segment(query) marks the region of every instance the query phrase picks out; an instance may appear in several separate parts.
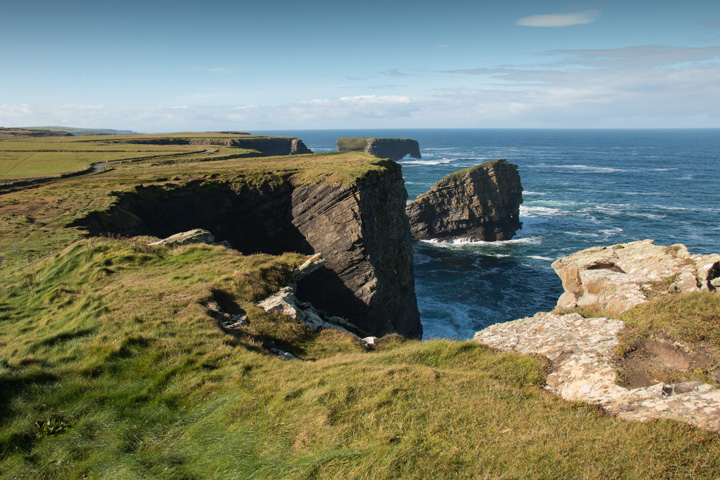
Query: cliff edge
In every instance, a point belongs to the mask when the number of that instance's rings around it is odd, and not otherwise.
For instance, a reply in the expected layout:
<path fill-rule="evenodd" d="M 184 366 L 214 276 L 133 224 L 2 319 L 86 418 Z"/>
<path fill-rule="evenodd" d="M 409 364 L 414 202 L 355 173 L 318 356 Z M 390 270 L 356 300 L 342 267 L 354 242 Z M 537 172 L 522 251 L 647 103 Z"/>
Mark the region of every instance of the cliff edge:
<path fill-rule="evenodd" d="M 417 239 L 435 239 L 448 240 L 460 238 L 483 241 L 510 240 L 522 225 L 519 219 L 519 207 L 522 202 L 522 187 L 516 165 L 500 159 L 456 172 L 441 179 L 426 193 L 420 196 L 405 208 L 410 222 L 412 236 Z"/>
<path fill-rule="evenodd" d="M 392 160 L 397 161 L 408 155 L 414 158 L 421 158 L 419 147 L 417 140 L 404 138 L 376 138 L 354 137 L 345 137 L 337 140 L 336 144 L 338 152 L 360 151 L 365 152 L 380 158 L 388 158 Z"/>
<path fill-rule="evenodd" d="M 295 252 L 309 255 L 319 253 L 327 260 L 327 265 L 298 283 L 298 297 L 331 314 L 344 317 L 359 328 L 374 335 L 397 333 L 408 337 L 421 338 L 422 330 L 415 294 L 411 239 L 408 222 L 404 212 L 407 195 L 399 165 L 362 154 L 350 153 L 345 156 L 363 171 L 350 181 L 337 181 L 336 157 L 311 157 L 301 164 L 277 157 L 276 161 L 264 159 L 251 168 L 249 159 L 244 161 L 245 172 L 229 169 L 225 162 L 217 163 L 218 173 L 204 171 L 205 180 L 141 185 L 114 194 L 116 199 L 107 209 L 93 212 L 74 224 L 88 229 L 91 235 L 116 234 L 124 236 L 150 235 L 162 238 L 199 227 L 211 232 L 219 242 L 227 242 L 242 254 Z M 247 169 L 260 169 L 248 176 Z"/>

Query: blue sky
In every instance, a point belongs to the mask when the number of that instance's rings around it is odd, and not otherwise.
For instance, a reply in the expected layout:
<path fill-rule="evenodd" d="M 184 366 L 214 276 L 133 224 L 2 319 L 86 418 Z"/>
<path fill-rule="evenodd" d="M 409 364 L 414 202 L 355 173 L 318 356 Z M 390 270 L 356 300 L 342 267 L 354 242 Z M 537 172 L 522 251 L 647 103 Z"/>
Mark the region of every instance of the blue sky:
<path fill-rule="evenodd" d="M 264 0 L 225 2 L 132 1 L 116 2 L 41 1 L 5 5 L 0 20 L 0 126 L 59 125 L 129 129 L 142 132 L 335 128 L 655 128 L 720 127 L 720 0 L 624 0 L 581 4 L 559 1 L 423 1 Z"/>

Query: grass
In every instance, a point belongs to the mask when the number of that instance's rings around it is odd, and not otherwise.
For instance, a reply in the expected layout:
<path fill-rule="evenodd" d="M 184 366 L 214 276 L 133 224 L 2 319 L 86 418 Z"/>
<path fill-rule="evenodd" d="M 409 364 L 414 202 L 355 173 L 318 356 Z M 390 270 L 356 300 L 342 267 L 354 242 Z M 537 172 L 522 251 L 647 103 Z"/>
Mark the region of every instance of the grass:
<path fill-rule="evenodd" d="M 145 247 L 145 240 L 88 239 L 77 242 L 16 278 L 0 294 L 0 478 L 411 478 L 682 478 L 715 478 L 720 471 L 720 444 L 716 436 L 674 422 L 626 423 L 606 416 L 592 407 L 564 402 L 541 389 L 548 363 L 539 358 L 496 353 L 473 342 L 386 340 L 370 353 L 349 336 L 335 331 L 313 334 L 290 320 L 258 310 L 253 302 L 282 285 L 302 256 L 243 256 L 221 247 L 198 245 L 174 249 Z M 250 323 L 238 337 L 222 334 L 204 305 L 220 298 L 225 309 L 242 308 L 249 313 Z M 271 342 L 307 361 L 285 362 L 267 353 Z"/>
<path fill-rule="evenodd" d="M 543 358 L 498 353 L 476 343 L 441 340 L 422 342 L 391 336 L 381 339 L 375 351 L 368 351 L 351 336 L 335 331 L 312 332 L 286 317 L 261 311 L 254 302 L 284 285 L 292 271 L 305 258 L 296 254 L 244 256 L 222 247 L 195 244 L 175 249 L 147 247 L 150 238 L 84 238 L 85 232 L 67 226 L 89 212 L 108 208 L 117 193 L 143 185 L 179 185 L 209 182 L 248 183 L 279 179 L 300 184 L 323 180 L 345 184 L 398 167 L 362 153 L 347 153 L 165 164 L 148 161 L 119 165 L 103 175 L 71 179 L 0 195 L 0 311 L 0 478 L 300 479 L 483 478 L 497 479 L 716 478 L 720 475 L 720 442 L 716 435 L 675 422 L 628 423 L 607 416 L 591 406 L 559 400 L 542 388 L 549 365 Z M 211 303 L 230 314 L 246 311 L 250 322 L 236 335 L 223 334 L 217 326 Z M 283 361 L 268 352 L 271 345 L 293 353 L 303 361 Z"/>
<path fill-rule="evenodd" d="M 202 134 L 142 135 L 95 135 L 60 137 L 39 137 L 35 138 L 15 137 L 0 139 L 0 181 L 11 181 L 32 178 L 54 176 L 85 170 L 93 163 L 114 162 L 147 158 L 164 163 L 192 162 L 206 160 L 223 160 L 257 155 L 257 151 L 250 148 L 239 148 L 233 145 L 238 139 L 249 144 L 266 141 L 272 137 L 243 134 L 227 134 L 211 132 Z"/>
<path fill-rule="evenodd" d="M 659 297 L 650 302 L 633 308 L 620 317 L 627 325 L 626 335 L 634 337 L 650 338 L 655 335 L 660 335 L 690 343 L 705 342 L 720 350 L 720 293 L 693 293 Z"/>

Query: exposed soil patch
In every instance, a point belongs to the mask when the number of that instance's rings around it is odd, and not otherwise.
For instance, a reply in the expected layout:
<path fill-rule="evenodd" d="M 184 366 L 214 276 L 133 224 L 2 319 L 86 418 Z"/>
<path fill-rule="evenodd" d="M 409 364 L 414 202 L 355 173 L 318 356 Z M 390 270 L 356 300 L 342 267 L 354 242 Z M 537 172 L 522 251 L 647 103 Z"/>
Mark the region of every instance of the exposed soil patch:
<path fill-rule="evenodd" d="M 698 380 L 711 381 L 720 385 L 720 352 L 706 343 L 683 343 L 664 338 L 653 338 L 649 339 L 638 339 L 632 344 L 633 349 L 616 360 L 615 365 L 619 379 L 618 383 L 627 388 L 634 388 L 647 387 L 661 382 L 668 383 L 675 383 L 686 380 Z"/>

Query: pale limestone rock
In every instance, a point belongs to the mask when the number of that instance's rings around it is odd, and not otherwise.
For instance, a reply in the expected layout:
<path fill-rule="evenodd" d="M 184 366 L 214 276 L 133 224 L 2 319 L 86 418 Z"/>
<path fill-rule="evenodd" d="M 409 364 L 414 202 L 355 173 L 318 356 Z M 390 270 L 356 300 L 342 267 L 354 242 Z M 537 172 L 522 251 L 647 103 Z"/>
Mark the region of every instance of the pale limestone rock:
<path fill-rule="evenodd" d="M 589 248 L 556 261 L 552 265 L 561 279 L 565 293 L 559 298 L 557 309 L 594 306 L 619 314 L 648 300 L 648 293 L 661 294 L 681 292 L 686 293 L 718 288 L 713 283 L 720 275 L 720 255 L 692 256 L 684 245 L 656 246 L 653 240 L 643 240 L 622 245 Z"/>
<path fill-rule="evenodd" d="M 658 384 L 648 387 L 629 390 L 616 384 L 616 374 L 610 362 L 614 348 L 618 345 L 617 334 L 624 326 L 622 321 L 605 318 L 584 318 L 578 314 L 556 315 L 549 313 L 538 313 L 534 317 L 493 325 L 475 334 L 476 341 L 503 351 L 512 351 L 524 354 L 541 354 L 553 361 L 554 371 L 547 377 L 546 388 L 567 400 L 582 401 L 598 405 L 609 413 L 628 420 L 674 419 L 686 422 L 701 428 L 720 433 L 720 390 L 699 382 L 689 382 L 673 385 Z"/>
<path fill-rule="evenodd" d="M 205 243 L 211 245 L 221 245 L 231 249 L 231 245 L 226 241 L 215 243 L 215 237 L 209 231 L 202 229 L 194 229 L 189 231 L 178 233 L 164 239 L 147 244 L 150 246 L 161 246 L 174 247 L 196 243 Z"/>

